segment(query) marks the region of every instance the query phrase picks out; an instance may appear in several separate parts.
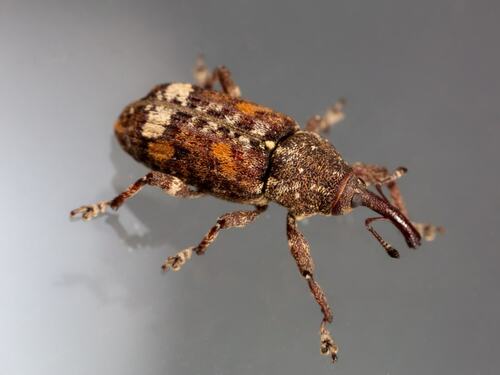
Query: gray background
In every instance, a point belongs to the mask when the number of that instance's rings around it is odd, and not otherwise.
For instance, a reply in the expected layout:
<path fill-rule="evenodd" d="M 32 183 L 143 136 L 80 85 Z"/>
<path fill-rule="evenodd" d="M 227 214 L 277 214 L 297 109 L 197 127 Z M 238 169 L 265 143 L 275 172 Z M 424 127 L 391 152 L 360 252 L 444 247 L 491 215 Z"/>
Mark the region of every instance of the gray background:
<path fill-rule="evenodd" d="M 0 374 L 469 374 L 497 374 L 500 363 L 499 326 L 499 185 L 500 5 L 494 1 L 334 1 L 324 3 L 233 1 L 210 3 L 202 1 L 38 1 L 0 0 L 0 151 L 2 208 L 0 246 Z M 225 64 L 232 69 L 245 97 L 290 114 L 303 124 L 310 115 L 321 112 L 340 95 L 348 98 L 347 120 L 328 135 L 346 159 L 410 168 L 401 185 L 413 219 L 446 225 L 447 234 L 413 252 L 405 249 L 404 240 L 386 223 L 377 228 L 403 252 L 400 260 L 391 260 L 363 227 L 363 219 L 371 214 L 364 208 L 347 217 L 315 217 L 301 224 L 317 265 L 317 276 L 335 310 L 333 333 L 342 350 L 335 369 L 319 352 L 320 313 L 290 256 L 285 237 L 285 210 L 275 204 L 255 223 L 245 229 L 223 232 L 206 256 L 192 260 L 180 273 L 160 273 L 162 259 L 189 245 L 197 243 L 219 214 L 237 209 L 236 205 L 214 199 L 179 200 L 147 188 L 115 214 L 87 223 L 69 221 L 68 211 L 80 205 L 110 198 L 147 171 L 118 148 L 111 126 L 125 104 L 145 94 L 155 83 L 191 80 L 191 67 L 198 52 L 204 52 L 210 65 Z"/>

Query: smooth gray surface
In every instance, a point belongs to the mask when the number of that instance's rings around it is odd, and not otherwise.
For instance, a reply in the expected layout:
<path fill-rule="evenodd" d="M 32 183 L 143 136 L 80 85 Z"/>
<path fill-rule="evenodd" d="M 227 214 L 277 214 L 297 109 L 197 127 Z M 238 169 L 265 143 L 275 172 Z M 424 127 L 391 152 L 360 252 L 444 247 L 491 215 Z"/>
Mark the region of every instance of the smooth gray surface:
<path fill-rule="evenodd" d="M 385 374 L 497 374 L 499 370 L 500 254 L 498 242 L 500 199 L 499 188 L 500 4 L 493 1 L 401 1 L 289 2 L 226 1 L 211 5 L 203 1 L 38 1 L 0 0 L 0 151 L 2 211 L 0 245 L 0 374 Z M 446 235 L 414 252 L 405 249 L 404 242 L 388 224 L 378 224 L 379 230 L 403 252 L 400 261 L 390 260 L 362 225 L 370 211 L 364 209 L 343 218 L 312 218 L 301 226 L 311 245 L 320 284 L 325 288 L 336 315 L 332 331 L 342 350 L 335 370 L 319 352 L 320 313 L 286 248 L 285 210 L 275 205 L 252 226 L 223 233 L 205 257 L 193 259 L 181 272 L 162 274 L 159 266 L 166 256 L 198 241 L 219 215 L 238 206 L 214 199 L 178 200 L 147 188 L 115 214 L 88 223 L 68 221 L 68 211 L 80 205 L 110 198 L 147 171 L 120 150 L 112 135 L 113 121 L 126 103 L 145 94 L 156 82 L 191 81 L 191 67 L 198 52 L 204 52 L 210 65 L 225 64 L 232 69 L 245 97 L 288 113 L 302 123 L 344 94 L 349 100 L 347 120 L 328 135 L 348 161 L 360 160 L 410 168 L 401 185 L 413 218 L 446 225 Z"/>

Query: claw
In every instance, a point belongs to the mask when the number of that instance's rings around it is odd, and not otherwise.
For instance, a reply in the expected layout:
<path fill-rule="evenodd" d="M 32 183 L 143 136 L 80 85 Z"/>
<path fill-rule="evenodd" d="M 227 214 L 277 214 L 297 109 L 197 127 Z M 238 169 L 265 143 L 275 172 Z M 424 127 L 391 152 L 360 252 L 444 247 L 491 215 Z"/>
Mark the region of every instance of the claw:
<path fill-rule="evenodd" d="M 170 268 L 174 271 L 178 271 L 191 257 L 192 255 L 193 247 L 192 247 L 185 249 L 176 254 L 176 255 L 168 257 L 166 261 L 162 264 L 162 268 L 165 272 L 169 270 Z"/>
<path fill-rule="evenodd" d="M 82 219 L 86 221 L 90 220 L 105 212 L 108 205 L 108 202 L 104 201 L 91 205 L 85 205 L 71 211 L 70 213 L 70 217 L 72 218 L 80 214 L 81 214 Z"/>
<path fill-rule="evenodd" d="M 338 357 L 337 356 L 338 349 L 339 349 L 337 345 L 334 341 L 329 331 L 326 327 L 326 321 L 322 321 L 320 329 L 320 335 L 321 347 L 320 345 L 321 354 L 331 356 L 333 362 L 336 362 Z"/>

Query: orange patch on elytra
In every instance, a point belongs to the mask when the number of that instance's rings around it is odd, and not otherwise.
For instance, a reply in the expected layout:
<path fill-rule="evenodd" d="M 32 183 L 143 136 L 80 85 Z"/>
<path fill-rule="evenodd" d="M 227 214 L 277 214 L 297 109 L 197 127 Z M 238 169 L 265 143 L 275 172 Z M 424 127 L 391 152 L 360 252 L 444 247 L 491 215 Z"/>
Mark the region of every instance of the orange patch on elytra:
<path fill-rule="evenodd" d="M 231 146 L 225 143 L 215 143 L 211 148 L 212 153 L 216 160 L 219 162 L 221 170 L 224 176 L 228 178 L 235 178 L 236 174 L 236 164 L 233 155 L 232 151 Z"/>
<path fill-rule="evenodd" d="M 125 132 L 125 128 L 123 127 L 122 123 L 119 119 L 115 122 L 114 127 L 114 129 L 117 134 L 123 134 Z"/>
<path fill-rule="evenodd" d="M 256 112 L 272 112 L 272 109 L 262 106 L 249 102 L 243 101 L 241 101 L 235 104 L 236 108 L 245 114 L 251 116 L 255 115 Z"/>
<path fill-rule="evenodd" d="M 170 142 L 162 141 L 150 143 L 148 145 L 148 155 L 154 160 L 158 162 L 163 162 L 172 158 L 175 153 L 175 149 Z"/>

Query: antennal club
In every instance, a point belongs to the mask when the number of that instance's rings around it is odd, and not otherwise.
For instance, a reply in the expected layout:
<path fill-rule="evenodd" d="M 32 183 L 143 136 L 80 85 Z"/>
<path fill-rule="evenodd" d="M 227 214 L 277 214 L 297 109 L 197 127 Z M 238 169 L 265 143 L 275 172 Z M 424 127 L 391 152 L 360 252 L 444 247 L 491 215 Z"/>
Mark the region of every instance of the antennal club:
<path fill-rule="evenodd" d="M 368 230 L 377 240 L 385 250 L 390 257 L 396 259 L 400 257 L 400 255 L 399 251 L 381 237 L 370 224 L 372 222 L 378 220 L 389 220 L 384 217 L 373 217 L 365 220 L 365 225 Z"/>

